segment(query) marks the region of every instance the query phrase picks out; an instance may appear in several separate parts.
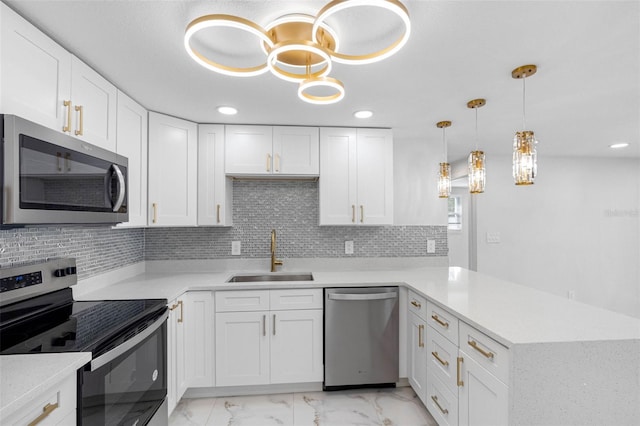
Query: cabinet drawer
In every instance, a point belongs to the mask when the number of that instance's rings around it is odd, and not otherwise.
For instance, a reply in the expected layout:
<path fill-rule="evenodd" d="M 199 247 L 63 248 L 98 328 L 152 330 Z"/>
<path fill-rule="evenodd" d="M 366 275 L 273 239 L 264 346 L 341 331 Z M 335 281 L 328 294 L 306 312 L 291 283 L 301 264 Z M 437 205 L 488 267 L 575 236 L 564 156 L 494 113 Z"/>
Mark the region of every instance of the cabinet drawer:
<path fill-rule="evenodd" d="M 237 291 L 220 291 L 215 293 L 215 304 L 216 312 L 243 312 L 254 311 L 269 310 L 269 290 L 239 290 Z"/>
<path fill-rule="evenodd" d="M 49 411 L 48 415 L 42 418 L 38 425 L 42 426 L 59 424 L 72 413 L 75 413 L 77 396 L 76 381 L 76 375 L 74 371 L 70 376 L 48 389 L 26 405 L 7 418 L 2 421 L 2 425 L 25 425 L 30 424 L 42 415 L 47 406 Z M 72 418 L 75 425 L 75 414 Z"/>
<path fill-rule="evenodd" d="M 285 290 L 270 290 L 270 307 L 271 311 L 280 310 L 317 309 L 322 309 L 323 305 L 323 294 L 322 289 L 289 289 Z"/>
<path fill-rule="evenodd" d="M 473 359 L 490 373 L 504 383 L 508 383 L 509 355 L 509 350 L 505 347 L 489 337 L 463 322 L 460 322 L 460 350 Z"/>
<path fill-rule="evenodd" d="M 415 313 L 419 317 L 426 320 L 427 307 L 427 303 L 425 298 L 410 290 L 408 292 L 408 297 L 407 301 L 408 305 L 408 311 Z"/>
<path fill-rule="evenodd" d="M 452 393 L 457 394 L 457 360 L 458 350 L 457 346 L 444 337 L 429 324 L 427 328 L 427 369 L 430 374 L 439 378 L 448 388 Z"/>
<path fill-rule="evenodd" d="M 458 426 L 458 399 L 455 394 L 450 391 L 436 376 L 427 373 L 427 388 L 426 405 L 428 410 L 440 426 L 450 425 L 454 426 Z"/>
<path fill-rule="evenodd" d="M 428 301 L 426 306 L 427 312 L 427 321 L 434 329 L 439 331 L 444 336 L 455 345 L 458 346 L 458 334 L 459 322 L 457 318 L 451 314 Z"/>

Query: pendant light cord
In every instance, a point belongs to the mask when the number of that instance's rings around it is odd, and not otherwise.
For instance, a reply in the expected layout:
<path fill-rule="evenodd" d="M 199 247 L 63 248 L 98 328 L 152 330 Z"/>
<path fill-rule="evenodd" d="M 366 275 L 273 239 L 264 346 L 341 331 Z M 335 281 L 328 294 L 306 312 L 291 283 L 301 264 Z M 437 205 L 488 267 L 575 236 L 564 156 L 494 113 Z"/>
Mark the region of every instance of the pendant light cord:
<path fill-rule="evenodd" d="M 526 92 L 526 77 L 524 77 L 522 78 L 523 82 L 523 101 L 522 105 L 523 115 L 523 122 L 522 127 L 523 125 L 523 131 L 526 130 L 526 110 L 525 106 Z"/>
<path fill-rule="evenodd" d="M 443 134 L 443 157 L 444 155 L 443 162 L 446 163 L 447 161 L 447 147 L 445 131 L 445 127 L 442 128 Z"/>
<path fill-rule="evenodd" d="M 476 107 L 474 108 L 475 112 L 475 149 L 477 152 L 478 148 L 478 107 Z"/>

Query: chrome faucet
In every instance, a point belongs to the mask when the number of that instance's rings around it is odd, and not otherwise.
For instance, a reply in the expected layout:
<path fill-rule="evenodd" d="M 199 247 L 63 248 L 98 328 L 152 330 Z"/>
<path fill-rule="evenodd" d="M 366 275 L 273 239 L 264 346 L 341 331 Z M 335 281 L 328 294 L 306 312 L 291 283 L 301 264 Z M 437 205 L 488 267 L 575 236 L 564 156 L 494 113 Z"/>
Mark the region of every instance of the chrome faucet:
<path fill-rule="evenodd" d="M 276 259 L 276 233 L 275 229 L 271 229 L 271 272 L 276 272 L 276 266 L 278 265 L 282 266 L 283 265 L 283 261 L 278 259 Z"/>

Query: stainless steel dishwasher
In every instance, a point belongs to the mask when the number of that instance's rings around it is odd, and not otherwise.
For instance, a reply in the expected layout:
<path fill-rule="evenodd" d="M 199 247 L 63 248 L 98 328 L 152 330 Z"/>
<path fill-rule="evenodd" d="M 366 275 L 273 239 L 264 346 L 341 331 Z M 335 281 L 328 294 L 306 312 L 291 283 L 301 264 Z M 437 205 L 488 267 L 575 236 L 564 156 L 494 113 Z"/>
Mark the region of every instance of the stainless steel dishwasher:
<path fill-rule="evenodd" d="M 326 288 L 324 295 L 325 308 L 324 333 L 324 363 L 325 367 L 324 390 L 336 390 L 348 388 L 394 386 L 398 380 L 399 370 L 399 350 L 398 287 L 360 287 L 358 288 Z"/>

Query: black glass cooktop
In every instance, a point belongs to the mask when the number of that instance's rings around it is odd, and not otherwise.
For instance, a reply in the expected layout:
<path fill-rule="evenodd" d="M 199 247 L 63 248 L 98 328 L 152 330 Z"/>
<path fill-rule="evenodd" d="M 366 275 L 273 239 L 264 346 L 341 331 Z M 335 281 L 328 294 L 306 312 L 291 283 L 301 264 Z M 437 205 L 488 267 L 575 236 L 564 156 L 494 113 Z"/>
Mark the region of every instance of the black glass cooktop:
<path fill-rule="evenodd" d="M 17 354 L 90 351 L 94 352 L 122 333 L 127 333 L 130 328 L 145 323 L 145 318 L 154 317 L 166 308 L 166 300 L 159 299 L 101 301 L 73 301 L 71 289 L 67 288 L 59 291 L 12 304 L 4 307 L 0 311 L 0 354 Z"/>

